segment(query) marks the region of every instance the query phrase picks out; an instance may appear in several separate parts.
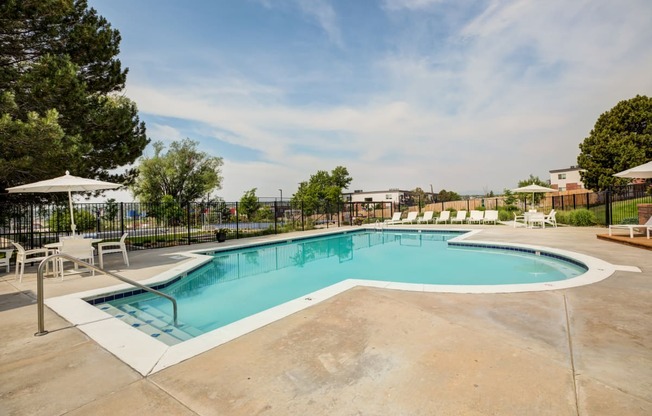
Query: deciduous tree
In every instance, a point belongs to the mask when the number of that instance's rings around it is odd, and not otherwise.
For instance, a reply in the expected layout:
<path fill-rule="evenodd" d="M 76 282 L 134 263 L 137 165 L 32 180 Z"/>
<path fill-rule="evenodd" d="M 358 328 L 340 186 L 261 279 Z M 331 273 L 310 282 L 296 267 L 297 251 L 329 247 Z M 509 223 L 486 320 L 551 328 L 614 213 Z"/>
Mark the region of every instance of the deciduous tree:
<path fill-rule="evenodd" d="M 310 215 L 321 207 L 329 207 L 335 210 L 342 198 L 341 194 L 343 189 L 347 189 L 352 180 L 346 167 L 339 166 L 332 170 L 330 174 L 326 171 L 320 170 L 316 174 L 312 175 L 308 181 L 301 182 L 297 191 L 292 198 L 293 203 L 297 204 L 302 203 L 306 214 Z"/>
<path fill-rule="evenodd" d="M 437 200 L 440 202 L 454 201 L 461 200 L 461 198 L 459 194 L 453 191 L 447 191 L 443 189 L 438 193 Z"/>
<path fill-rule="evenodd" d="M 221 174 L 222 158 L 211 156 L 205 152 L 197 150 L 198 143 L 189 139 L 180 142 L 176 141 L 171 144 L 168 151 L 164 152 L 165 147 L 162 141 L 154 143 L 154 157 L 141 157 L 139 168 L 140 173 L 131 189 L 135 196 L 142 202 L 160 202 L 164 196 L 168 195 L 181 204 L 199 200 L 211 192 L 221 188 Z"/>
<path fill-rule="evenodd" d="M 545 193 L 536 193 L 529 192 L 525 193 L 517 193 L 517 198 L 521 201 L 528 201 L 529 204 L 535 205 L 544 197 Z M 529 179 L 520 180 L 518 183 L 518 187 L 524 187 L 533 184 L 538 185 L 544 187 L 549 187 L 548 183 L 542 180 L 537 176 L 530 174 Z"/>
<path fill-rule="evenodd" d="M 257 188 L 253 188 L 250 190 L 246 191 L 240 200 L 239 207 L 239 211 L 247 216 L 247 219 L 250 221 L 254 220 L 257 212 L 260 208 L 259 198 L 256 196 L 256 192 Z"/>

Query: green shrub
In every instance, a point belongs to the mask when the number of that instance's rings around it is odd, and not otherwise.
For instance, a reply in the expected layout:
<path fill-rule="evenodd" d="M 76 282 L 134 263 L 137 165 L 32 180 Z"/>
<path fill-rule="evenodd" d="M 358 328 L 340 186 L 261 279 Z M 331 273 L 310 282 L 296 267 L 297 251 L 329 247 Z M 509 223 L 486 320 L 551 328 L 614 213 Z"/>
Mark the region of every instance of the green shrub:
<path fill-rule="evenodd" d="M 594 212 L 585 209 L 572 210 L 569 215 L 570 219 L 570 224 L 576 226 L 592 226 L 598 223 L 597 222 Z"/>
<path fill-rule="evenodd" d="M 48 225 L 51 231 L 62 231 L 69 230 L 71 226 L 70 215 L 69 210 L 63 208 L 55 210 L 49 219 Z M 85 210 L 74 209 L 74 216 L 77 232 L 81 232 L 94 230 L 96 226 L 96 219 L 94 215 Z"/>
<path fill-rule="evenodd" d="M 498 213 L 499 219 L 499 221 L 510 221 L 514 220 L 514 216 L 512 211 L 508 210 L 500 209 Z"/>
<path fill-rule="evenodd" d="M 619 224 L 638 225 L 639 223 L 638 217 L 629 217 L 621 220 Z"/>
<path fill-rule="evenodd" d="M 556 216 L 555 218 L 558 224 L 565 224 L 569 225 L 571 224 L 570 219 L 570 212 L 568 211 L 558 211 L 556 212 Z"/>

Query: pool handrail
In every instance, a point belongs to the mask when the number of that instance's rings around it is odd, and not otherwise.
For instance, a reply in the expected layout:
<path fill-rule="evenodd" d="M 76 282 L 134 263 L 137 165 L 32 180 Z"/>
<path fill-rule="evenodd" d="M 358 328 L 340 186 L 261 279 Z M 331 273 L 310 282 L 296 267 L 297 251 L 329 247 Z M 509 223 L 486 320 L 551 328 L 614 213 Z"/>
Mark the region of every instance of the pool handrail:
<path fill-rule="evenodd" d="M 58 258 L 64 258 L 78 265 L 89 269 L 94 270 L 115 278 L 123 282 L 167 299 L 171 301 L 173 306 L 173 311 L 174 325 L 177 326 L 177 301 L 171 296 L 141 284 L 125 277 L 85 262 L 77 258 L 67 254 L 61 253 L 55 253 L 44 258 L 39 264 L 37 272 L 37 294 L 38 332 L 33 335 L 38 336 L 42 336 L 49 332 L 45 330 L 44 317 L 44 290 L 43 286 L 44 270 L 47 263 Z"/>

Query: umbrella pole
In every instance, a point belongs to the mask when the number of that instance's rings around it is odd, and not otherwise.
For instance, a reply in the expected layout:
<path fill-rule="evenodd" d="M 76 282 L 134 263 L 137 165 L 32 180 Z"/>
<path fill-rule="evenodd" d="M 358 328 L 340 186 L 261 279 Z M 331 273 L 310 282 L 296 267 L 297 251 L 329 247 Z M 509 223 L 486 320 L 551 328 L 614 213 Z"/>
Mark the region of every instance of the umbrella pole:
<path fill-rule="evenodd" d="M 68 191 L 69 200 L 69 204 L 71 221 L 71 225 L 72 235 L 74 236 L 76 233 L 76 226 L 74 220 L 73 202 L 72 200 L 71 191 Z"/>

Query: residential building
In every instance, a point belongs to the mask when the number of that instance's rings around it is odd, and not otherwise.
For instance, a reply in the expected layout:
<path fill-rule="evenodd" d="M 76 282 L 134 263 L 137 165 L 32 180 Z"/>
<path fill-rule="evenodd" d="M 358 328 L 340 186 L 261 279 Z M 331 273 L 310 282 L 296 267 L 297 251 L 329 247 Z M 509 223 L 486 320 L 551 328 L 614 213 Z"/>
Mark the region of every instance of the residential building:
<path fill-rule="evenodd" d="M 412 192 L 407 190 L 401 190 L 397 188 L 392 188 L 392 189 L 380 191 L 371 191 L 355 190 L 350 193 L 343 193 L 342 195 L 345 201 L 350 202 L 391 202 L 396 205 L 401 204 L 410 199 Z M 435 194 L 427 192 L 424 194 L 433 201 Z"/>
<path fill-rule="evenodd" d="M 580 189 L 584 189 L 584 184 L 582 183 L 580 173 L 583 170 L 578 166 L 572 166 L 569 168 L 550 170 L 550 187 L 562 191 L 571 191 Z"/>

